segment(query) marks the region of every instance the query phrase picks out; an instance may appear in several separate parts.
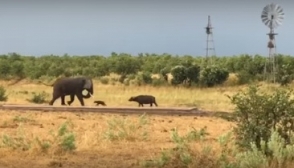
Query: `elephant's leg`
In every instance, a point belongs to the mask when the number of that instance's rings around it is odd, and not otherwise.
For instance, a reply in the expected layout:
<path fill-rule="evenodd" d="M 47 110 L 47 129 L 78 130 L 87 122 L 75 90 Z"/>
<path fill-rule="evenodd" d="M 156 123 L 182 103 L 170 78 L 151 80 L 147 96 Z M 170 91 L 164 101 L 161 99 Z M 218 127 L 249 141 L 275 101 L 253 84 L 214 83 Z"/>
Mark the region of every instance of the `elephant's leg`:
<path fill-rule="evenodd" d="M 67 102 L 70 107 L 71 104 L 74 100 L 75 94 L 71 94 L 70 97 L 70 101 Z"/>
<path fill-rule="evenodd" d="M 77 93 L 76 95 L 78 99 L 79 100 L 81 105 L 84 106 L 84 102 L 82 93 Z"/>
<path fill-rule="evenodd" d="M 50 100 L 49 105 L 53 105 L 56 100 L 60 97 L 60 94 L 56 92 L 53 92 L 51 102 Z"/>
<path fill-rule="evenodd" d="M 65 102 L 65 95 L 61 95 L 61 105 L 66 105 Z"/>

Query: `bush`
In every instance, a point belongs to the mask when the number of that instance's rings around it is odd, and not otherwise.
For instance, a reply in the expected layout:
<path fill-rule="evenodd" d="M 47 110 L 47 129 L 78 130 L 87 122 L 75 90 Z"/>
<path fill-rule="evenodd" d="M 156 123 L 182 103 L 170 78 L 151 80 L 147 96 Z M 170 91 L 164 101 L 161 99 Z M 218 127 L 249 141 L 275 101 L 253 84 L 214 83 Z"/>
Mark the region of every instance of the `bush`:
<path fill-rule="evenodd" d="M 60 127 L 58 131 L 58 133 L 56 137 L 54 138 L 58 140 L 58 144 L 63 150 L 68 151 L 72 151 L 76 149 L 75 138 L 75 136 L 73 132 L 68 129 L 68 125 L 67 123 L 63 123 Z"/>
<path fill-rule="evenodd" d="M 243 71 L 238 72 L 236 76 L 238 77 L 238 84 L 245 84 L 249 83 L 253 81 L 255 76 L 252 75 L 246 71 L 243 70 Z"/>
<path fill-rule="evenodd" d="M 149 124 L 149 120 L 148 117 L 144 114 L 140 116 L 138 121 L 134 122 L 130 122 L 128 119 L 120 117 L 121 118 L 113 118 L 107 121 L 108 125 L 108 129 L 104 132 L 104 138 L 111 141 L 120 140 L 132 141 L 141 140 L 146 140 L 148 136 L 147 128 L 145 127 Z"/>
<path fill-rule="evenodd" d="M 171 83 L 172 81 L 173 86 L 174 85 L 182 84 L 187 78 L 187 68 L 181 65 L 178 65 L 171 69 L 171 73 L 173 77 Z"/>
<path fill-rule="evenodd" d="M 209 135 L 209 133 L 207 133 L 206 127 L 204 127 L 199 130 L 194 129 L 190 131 L 185 135 L 184 136 L 180 136 L 177 129 L 176 128 L 171 131 L 171 135 L 170 138 L 173 143 L 174 143 L 175 147 L 169 150 L 162 151 L 161 155 L 156 159 L 145 161 L 142 163 L 144 167 L 193 167 L 198 166 L 206 159 L 212 167 L 215 166 L 214 163 L 209 162 L 212 160 L 206 158 L 209 156 L 210 151 L 204 151 L 205 149 L 204 147 L 203 153 L 198 153 L 191 149 L 190 143 L 193 142 L 200 142 L 205 140 L 207 135 Z M 205 165 L 206 166 L 210 167 L 211 166 Z M 204 157 L 204 159 L 202 158 L 200 157 Z"/>
<path fill-rule="evenodd" d="M 173 84 L 183 84 L 185 81 L 189 86 L 192 83 L 197 83 L 199 70 L 198 66 L 203 62 L 204 57 L 182 56 L 173 56 L 167 53 L 161 54 L 140 54 L 136 56 L 124 53 L 114 53 L 109 56 L 89 55 L 91 56 L 76 56 L 62 55 L 64 56 L 51 55 L 38 57 L 32 56 L 22 56 L 13 52 L 13 54 L 0 55 L 0 78 L 5 80 L 12 79 L 21 79 L 23 78 L 38 79 L 42 76 L 49 76 L 54 78 L 62 76 L 80 76 L 101 77 L 114 73 L 121 76 L 119 82 L 124 83 L 125 76 L 131 75 L 136 75 L 142 71 L 146 72 L 146 71 L 158 74 L 158 73 L 168 82 L 168 74 L 174 67 L 178 65 L 183 68 L 176 68 L 176 70 L 181 70 L 175 73 L 181 73 L 182 70 L 186 69 L 186 78 L 184 76 L 180 75 L 173 80 Z M 217 67 L 225 67 L 231 73 L 238 73 L 242 83 L 252 79 L 256 81 L 259 75 L 263 77 L 264 73 L 265 62 L 267 58 L 259 55 L 252 56 L 248 55 L 242 55 L 238 56 L 212 57 Z M 293 77 L 294 61 L 294 57 L 289 56 L 277 55 L 276 60 L 278 66 L 277 71 L 277 82 L 284 84 L 292 81 Z M 215 85 L 215 80 L 213 80 L 214 82 L 207 82 L 208 85 Z M 206 67 L 206 65 L 202 65 L 201 68 Z M 212 79 L 215 79 L 215 74 L 214 74 Z M 187 74 L 192 74 L 192 77 L 188 75 Z M 111 80 L 110 84 L 114 84 Z M 192 73 L 189 73 L 190 69 Z M 183 78 L 182 80 L 177 80 Z"/>
<path fill-rule="evenodd" d="M 292 141 L 291 144 L 286 144 L 284 140 L 279 134 L 277 131 L 271 131 L 271 135 L 269 140 L 270 141 L 266 142 L 262 140 L 261 142 L 262 146 L 266 146 L 269 148 L 265 148 L 259 149 L 257 148 L 254 142 L 250 144 L 250 149 L 236 154 L 235 158 L 235 162 L 234 162 L 230 164 L 234 166 L 232 167 L 246 168 L 250 168 L 254 167 L 259 168 L 276 167 L 283 168 L 289 167 L 293 167 L 293 164 L 292 165 L 291 162 L 293 163 L 294 156 L 294 145 Z M 267 156 L 268 151 L 272 154 L 271 156 Z M 293 135 L 292 138 L 293 140 Z"/>
<path fill-rule="evenodd" d="M 14 150 L 21 149 L 19 150 L 25 151 L 29 150 L 31 148 L 32 144 L 31 140 L 27 139 L 25 133 L 20 124 L 20 127 L 19 125 L 16 131 L 16 134 L 13 136 L 6 134 L 2 134 L 0 137 L 0 147 L 3 148 L 10 148 Z"/>
<path fill-rule="evenodd" d="M 200 71 L 200 66 L 196 65 L 190 65 L 188 68 L 187 66 L 186 75 L 189 82 L 190 83 L 188 83 L 190 87 L 193 81 L 194 84 L 195 83 L 197 83 L 199 79 Z"/>
<path fill-rule="evenodd" d="M 101 77 L 103 78 L 100 78 L 101 83 L 107 85 L 109 82 L 109 78 L 105 77 Z"/>
<path fill-rule="evenodd" d="M 163 77 L 164 80 L 167 81 L 168 81 L 168 75 L 167 75 L 169 72 L 170 71 L 166 68 L 164 68 L 160 70 L 160 76 Z"/>
<path fill-rule="evenodd" d="M 37 137 L 35 140 L 35 142 L 42 152 L 48 152 L 49 149 L 54 150 L 52 151 L 59 154 L 62 153 L 67 152 L 71 152 L 77 149 L 76 142 L 76 136 L 74 132 L 68 127 L 73 126 L 69 121 L 65 121 L 59 128 L 58 131 L 54 132 L 50 132 L 50 136 L 44 139 L 41 139 Z"/>
<path fill-rule="evenodd" d="M 151 74 L 150 72 L 144 72 L 140 74 L 137 76 L 137 79 L 140 83 L 145 84 L 151 84 L 152 83 L 152 79 Z"/>
<path fill-rule="evenodd" d="M 0 86 L 0 101 L 5 101 L 3 102 L 7 101 L 8 97 L 7 97 L 5 88 L 2 86 Z"/>
<path fill-rule="evenodd" d="M 153 78 L 152 82 L 152 86 L 156 86 L 154 87 L 158 86 L 162 86 L 167 84 L 167 81 L 163 78 L 161 78 L 157 79 L 157 78 Z"/>
<path fill-rule="evenodd" d="M 278 72 L 277 78 L 277 82 L 281 84 L 283 86 L 289 84 L 292 80 L 293 76 L 292 73 L 293 75 L 293 70 L 291 66 L 292 65 L 287 64 L 283 64 L 280 68 Z"/>
<path fill-rule="evenodd" d="M 216 151 L 213 151 L 213 147 L 202 144 L 206 139 L 206 135 L 210 135 L 206 132 L 206 128 L 202 128 L 201 130 L 194 130 L 183 136 L 178 135 L 177 129 L 172 130 L 171 139 L 175 146 L 170 149 L 165 149 L 158 158 L 142 162 L 144 167 L 175 167 L 179 168 L 194 167 L 223 168 L 266 168 L 270 167 L 287 168 L 293 167 L 294 151 L 294 141 L 289 144 L 286 144 L 284 140 L 277 131 L 271 130 L 270 137 L 267 143 L 262 140 L 261 143 L 263 148 L 260 149 L 256 146 L 254 141 L 250 142 L 250 146 L 246 150 L 235 148 L 234 142 L 235 140 L 231 131 L 218 137 L 219 146 L 221 150 L 219 154 L 219 148 L 216 148 L 218 154 L 215 154 Z M 189 145 L 192 143 L 201 143 L 198 145 L 202 146 L 202 149 L 198 150 L 193 146 Z M 268 151 L 273 154 L 271 156 L 267 156 Z M 294 136 L 290 138 L 294 140 Z M 264 148 L 264 146 L 268 146 L 268 148 Z"/>
<path fill-rule="evenodd" d="M 55 153 L 59 155 L 61 153 L 74 151 L 76 148 L 75 134 L 68 128 L 68 122 L 64 122 L 59 128 L 57 132 L 50 132 L 49 136 L 47 136 L 43 139 L 44 138 L 35 137 L 35 135 L 28 134 L 23 128 L 21 124 L 17 127 L 17 130 L 15 134 L 2 134 L 0 137 L 0 148 L 9 148 L 15 150 L 23 151 L 27 151 L 36 147 L 38 151 L 42 152 L 46 152 L 50 149 Z M 18 116 L 17 118 L 18 122 L 27 122 L 29 121 L 34 122 L 31 120 L 25 119 L 24 117 L 20 117 Z"/>
<path fill-rule="evenodd" d="M 43 91 L 40 93 L 34 93 L 33 91 L 33 95 L 31 99 L 28 99 L 28 101 L 33 103 L 40 104 L 47 102 L 46 99 L 46 97 L 49 95 L 45 92 Z"/>
<path fill-rule="evenodd" d="M 226 70 L 217 66 L 212 65 L 214 66 L 209 66 L 202 69 L 201 74 L 201 84 L 208 87 L 212 87 L 216 85 L 221 84 L 227 80 L 229 76 L 229 72 Z"/>
<path fill-rule="evenodd" d="M 119 78 L 119 80 L 117 80 L 121 83 L 125 83 L 124 82 L 127 78 L 128 77 L 124 74 L 122 74 Z"/>
<path fill-rule="evenodd" d="M 229 97 L 231 101 L 236 107 L 234 114 L 236 117 L 237 123 L 236 121 L 237 126 L 234 130 L 237 139 L 237 143 L 240 147 L 251 148 L 251 142 L 253 142 L 259 150 L 262 147 L 261 142 L 263 139 L 266 143 L 269 141 L 271 134 L 271 129 L 278 132 L 280 136 L 284 139 L 286 143 L 290 143 L 291 138 L 294 128 L 294 100 L 291 96 L 293 91 L 288 91 L 281 89 L 276 89 L 273 94 L 268 94 L 260 91 L 257 86 L 250 86 L 246 92 L 242 92 L 238 93 L 232 97 Z"/>
<path fill-rule="evenodd" d="M 136 78 L 136 75 L 132 74 L 128 74 L 130 75 L 127 75 L 127 79 L 132 80 Z"/>

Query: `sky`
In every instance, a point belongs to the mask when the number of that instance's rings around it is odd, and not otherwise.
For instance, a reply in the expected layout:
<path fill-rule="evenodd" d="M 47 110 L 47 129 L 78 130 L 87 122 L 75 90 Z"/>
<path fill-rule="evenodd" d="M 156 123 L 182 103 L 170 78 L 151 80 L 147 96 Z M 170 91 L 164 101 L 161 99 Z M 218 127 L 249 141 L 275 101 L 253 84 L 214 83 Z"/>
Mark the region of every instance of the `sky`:
<path fill-rule="evenodd" d="M 6 54 L 14 52 L 24 55 L 30 55 L 37 56 L 54 54 L 55 55 L 62 55 L 66 53 L 70 55 L 100 55 L 109 56 L 111 52 L 124 53 L 135 55 L 139 53 L 154 53 L 158 54 L 167 53 L 174 55 L 181 55 L 204 56 L 206 52 L 206 34 L 204 28 L 207 24 L 208 15 L 210 15 L 213 28 L 213 37 L 215 49 L 217 56 L 228 56 L 244 54 L 254 55 L 258 54 L 268 56 L 268 50 L 267 46 L 269 29 L 261 20 L 261 13 L 263 8 L 272 2 L 277 3 L 284 9 L 285 17 L 282 24 L 274 31 L 279 34 L 276 37 L 277 53 L 294 55 L 292 40 L 294 36 L 294 24 L 291 20 L 294 16 L 294 2 L 288 0 L 200 0 L 80 0 L 3 0 L 0 3 L 0 54 Z"/>

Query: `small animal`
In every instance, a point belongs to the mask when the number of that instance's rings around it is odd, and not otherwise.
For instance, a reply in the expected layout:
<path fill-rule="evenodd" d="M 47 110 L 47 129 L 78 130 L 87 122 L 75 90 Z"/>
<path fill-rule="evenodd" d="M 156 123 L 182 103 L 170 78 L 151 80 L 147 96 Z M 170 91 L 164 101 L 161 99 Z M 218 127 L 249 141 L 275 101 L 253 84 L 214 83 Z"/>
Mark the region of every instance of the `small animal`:
<path fill-rule="evenodd" d="M 132 97 L 128 100 L 131 101 L 137 102 L 139 103 L 139 107 L 142 106 L 143 108 L 143 104 L 150 104 L 150 106 L 151 108 L 154 103 L 156 107 L 157 106 L 158 106 L 156 102 L 156 100 L 154 96 L 150 95 L 137 95 L 139 96 Z"/>
<path fill-rule="evenodd" d="M 103 101 L 97 100 L 93 102 L 96 103 L 96 106 L 103 105 L 101 106 L 106 106 L 105 102 Z"/>

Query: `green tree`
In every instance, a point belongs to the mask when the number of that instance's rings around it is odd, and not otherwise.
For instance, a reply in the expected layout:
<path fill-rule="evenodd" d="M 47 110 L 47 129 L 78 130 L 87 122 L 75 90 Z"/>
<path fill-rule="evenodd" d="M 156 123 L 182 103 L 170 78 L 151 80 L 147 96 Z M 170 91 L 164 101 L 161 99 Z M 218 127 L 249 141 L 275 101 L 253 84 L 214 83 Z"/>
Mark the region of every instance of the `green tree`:
<path fill-rule="evenodd" d="M 201 84 L 208 87 L 212 87 L 216 85 L 221 84 L 226 81 L 229 75 L 229 72 L 223 68 L 221 68 L 215 65 L 211 65 L 213 66 L 208 66 L 202 69 L 201 74 Z"/>
<path fill-rule="evenodd" d="M 12 76 L 20 78 L 24 78 L 25 77 L 24 68 L 24 64 L 20 61 L 15 61 L 11 63 L 11 70 L 10 72 Z"/>
<path fill-rule="evenodd" d="M 174 85 L 182 84 L 187 78 L 187 69 L 186 67 L 182 65 L 177 65 L 179 66 L 176 66 L 171 69 L 171 73 L 173 77 L 172 82 L 173 86 Z"/>
<path fill-rule="evenodd" d="M 11 70 L 9 63 L 10 62 L 6 59 L 0 59 L 0 76 L 3 80 L 4 79 L 8 77 L 10 73 L 10 68 Z"/>
<path fill-rule="evenodd" d="M 200 66 L 196 65 L 189 65 L 191 66 L 187 67 L 186 72 L 186 74 L 188 81 L 189 86 L 191 86 L 192 83 L 198 83 L 200 74 Z"/>
<path fill-rule="evenodd" d="M 127 77 L 125 76 L 131 74 L 135 74 L 139 71 L 141 66 L 139 60 L 131 56 L 124 54 L 117 56 L 111 58 L 113 63 L 112 62 L 113 67 L 113 71 L 118 74 L 121 75 L 121 80 L 119 81 L 123 82 L 123 80 Z"/>

